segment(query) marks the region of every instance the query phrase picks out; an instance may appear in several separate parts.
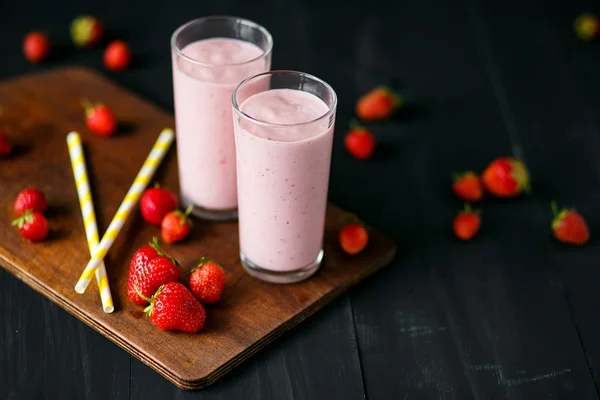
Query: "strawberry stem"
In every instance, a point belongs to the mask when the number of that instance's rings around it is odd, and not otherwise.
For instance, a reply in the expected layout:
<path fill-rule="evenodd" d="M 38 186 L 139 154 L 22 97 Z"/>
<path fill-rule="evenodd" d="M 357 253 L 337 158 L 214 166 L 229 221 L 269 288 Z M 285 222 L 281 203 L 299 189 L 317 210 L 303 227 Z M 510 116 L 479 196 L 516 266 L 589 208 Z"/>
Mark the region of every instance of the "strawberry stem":
<path fill-rule="evenodd" d="M 359 123 L 357 119 L 353 118 L 352 118 L 349 123 L 349 126 L 351 130 L 358 129 L 364 129 L 364 127 Z"/>
<path fill-rule="evenodd" d="M 554 217 L 557 217 L 558 215 L 558 206 L 556 202 L 554 201 L 553 200 L 550 204 L 552 212 Z"/>
<path fill-rule="evenodd" d="M 184 211 L 186 212 L 181 213 L 180 224 L 180 226 L 183 226 L 188 221 L 191 226 L 193 221 L 189 220 L 189 215 L 190 215 L 192 211 L 194 206 L 192 205 L 191 205 Z"/>
<path fill-rule="evenodd" d="M 12 226 L 17 226 L 20 230 L 26 222 L 32 223 L 33 219 L 33 209 L 27 209 L 24 214 L 12 221 Z"/>
<path fill-rule="evenodd" d="M 137 286 L 137 285 L 134 284 L 134 289 L 135 291 L 138 295 L 140 297 L 144 300 L 148 302 L 148 303 L 152 303 L 153 299 L 145 296 L 140 292 Z"/>
<path fill-rule="evenodd" d="M 157 251 L 158 255 L 163 256 L 165 255 L 164 251 L 161 249 L 156 236 L 154 236 L 152 242 L 150 242 L 148 243 L 150 247 Z"/>
<path fill-rule="evenodd" d="M 81 106 L 83 107 L 87 116 L 91 115 L 91 114 L 93 111 L 94 107 L 93 105 L 88 98 L 82 98 L 80 101 Z"/>

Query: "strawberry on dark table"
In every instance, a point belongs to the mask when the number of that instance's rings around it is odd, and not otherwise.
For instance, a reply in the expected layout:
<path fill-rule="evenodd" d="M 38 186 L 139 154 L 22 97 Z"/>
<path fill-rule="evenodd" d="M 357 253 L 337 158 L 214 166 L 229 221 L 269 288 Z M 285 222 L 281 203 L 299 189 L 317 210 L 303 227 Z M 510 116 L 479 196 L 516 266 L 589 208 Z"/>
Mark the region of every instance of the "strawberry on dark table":
<path fill-rule="evenodd" d="M 489 193 L 498 197 L 514 197 L 524 192 L 529 191 L 529 174 L 523 162 L 514 158 L 507 157 L 494 160 L 485 170 L 482 175 L 482 184 Z"/>
<path fill-rule="evenodd" d="M 344 144 L 348 152 L 357 159 L 368 159 L 373 155 L 375 148 L 375 136 L 366 128 L 351 120 L 350 129 L 344 140 Z"/>
<path fill-rule="evenodd" d="M 39 63 L 46 59 L 50 52 L 51 48 L 51 43 L 47 36 L 40 32 L 29 32 L 25 38 L 23 44 L 23 51 L 26 59 L 33 63 Z"/>
<path fill-rule="evenodd" d="M 589 229 L 585 220 L 575 209 L 559 209 L 556 203 L 552 201 L 551 206 L 554 217 L 551 225 L 553 233 L 556 239 L 562 242 L 581 246 L 585 244 L 589 241 L 590 237 Z"/>
<path fill-rule="evenodd" d="M 89 47 L 99 43 L 103 36 L 104 32 L 104 28 L 101 22 L 96 18 L 92 16 L 79 16 L 71 22 L 70 31 L 71 37 L 75 45 L 79 47 Z"/>
<path fill-rule="evenodd" d="M 471 202 L 476 202 L 481 200 L 483 196 L 483 188 L 480 180 L 478 176 L 473 171 L 469 171 L 458 175 L 454 177 L 454 181 L 452 187 L 452 189 L 456 196 L 463 200 Z"/>
<path fill-rule="evenodd" d="M 364 95 L 359 99 L 356 105 L 356 113 L 359 118 L 366 121 L 371 121 L 388 119 L 393 113 L 403 105 L 404 101 L 397 93 L 386 87 L 377 87 Z"/>
<path fill-rule="evenodd" d="M 472 210 L 469 204 L 466 204 L 464 210 L 459 213 L 455 218 L 453 224 L 453 228 L 456 235 L 459 239 L 464 240 L 470 240 L 479 231 L 481 223 L 480 214 L 482 213 L 478 210 Z"/>
<path fill-rule="evenodd" d="M 117 40 L 110 43 L 106 49 L 103 56 L 104 64 L 107 69 L 115 71 L 121 71 L 127 69 L 131 61 L 131 52 L 128 45 L 122 41 Z"/>

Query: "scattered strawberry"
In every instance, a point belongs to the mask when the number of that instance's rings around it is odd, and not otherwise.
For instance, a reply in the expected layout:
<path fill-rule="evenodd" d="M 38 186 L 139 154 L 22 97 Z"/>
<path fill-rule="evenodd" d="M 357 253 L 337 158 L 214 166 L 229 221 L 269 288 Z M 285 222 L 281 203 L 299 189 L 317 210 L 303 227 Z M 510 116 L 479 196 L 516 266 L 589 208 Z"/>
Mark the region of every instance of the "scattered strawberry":
<path fill-rule="evenodd" d="M 104 52 L 104 63 L 106 67 L 111 70 L 118 71 L 125 70 L 129 66 L 131 59 L 131 53 L 129 47 L 123 41 L 117 40 L 112 42 L 111 42 Z"/>
<path fill-rule="evenodd" d="M 339 234 L 339 241 L 342 248 L 347 254 L 354 255 L 359 253 L 368 245 L 368 234 L 366 230 L 362 225 L 353 223 L 345 225 L 340 231 Z"/>
<path fill-rule="evenodd" d="M 160 248 L 156 236 L 149 245 L 141 248 L 135 253 L 131 261 L 128 280 L 128 296 L 130 300 L 137 304 L 144 305 L 148 303 L 143 296 L 147 298 L 152 296 L 160 286 L 166 283 L 179 280 L 180 274 L 178 261 L 164 253 Z M 139 292 L 143 295 L 139 297 Z"/>
<path fill-rule="evenodd" d="M 529 192 L 529 177 L 528 172 L 525 166 L 520 160 L 512 158 L 498 158 L 491 163 L 482 174 L 482 182 L 486 190 L 493 195 L 500 197 L 513 197 L 518 195 L 524 191 Z"/>
<path fill-rule="evenodd" d="M 33 242 L 41 241 L 48 236 L 48 221 L 42 214 L 36 211 L 29 210 L 12 222 L 12 226 L 17 226 L 21 235 Z"/>
<path fill-rule="evenodd" d="M 47 208 L 47 202 L 45 196 L 43 192 L 37 189 L 31 188 L 27 188 L 22 191 L 18 194 L 13 207 L 15 215 L 20 216 L 26 213 L 26 211 L 31 210 L 37 212 L 44 212 Z"/>
<path fill-rule="evenodd" d="M 218 302 L 224 289 L 225 283 L 225 273 L 221 266 L 213 261 L 206 258 L 202 258 L 198 266 L 191 270 L 189 285 L 192 292 L 201 303 L 206 304 L 213 304 Z"/>
<path fill-rule="evenodd" d="M 12 153 L 13 147 L 12 145 L 4 133 L 0 131 L 0 157 L 3 157 L 8 156 Z"/>
<path fill-rule="evenodd" d="M 472 238 L 478 231 L 480 227 L 480 210 L 471 210 L 470 204 L 466 204 L 465 209 L 458 214 L 455 218 L 453 224 L 453 228 L 456 236 L 462 240 L 468 240 Z"/>
<path fill-rule="evenodd" d="M 160 287 L 151 298 L 143 297 L 151 304 L 144 310 L 154 325 L 161 329 L 168 330 L 177 330 L 190 333 L 195 333 L 201 330 L 204 326 L 206 319 L 206 312 L 204 308 L 188 289 L 182 284 L 178 282 L 170 282 Z"/>
<path fill-rule="evenodd" d="M 92 16 L 79 16 L 71 22 L 70 31 L 72 40 L 77 47 L 89 47 L 98 43 L 103 38 L 104 30 L 102 23 L 96 18 Z"/>
<path fill-rule="evenodd" d="M 114 116 L 111 110 L 106 105 L 98 103 L 92 104 L 88 99 L 83 99 L 81 102 L 85 110 L 87 127 L 93 132 L 99 135 L 106 136 L 112 135 L 116 130 L 117 124 Z"/>
<path fill-rule="evenodd" d="M 43 61 L 49 54 L 51 49 L 51 45 L 50 41 L 46 35 L 42 33 L 38 32 L 31 32 L 26 35 L 23 44 L 23 49 L 26 59 L 33 63 L 38 63 Z"/>
<path fill-rule="evenodd" d="M 344 142 L 346 148 L 356 159 L 367 159 L 371 157 L 375 149 L 375 139 L 373 134 L 369 130 L 364 127 L 359 125 L 353 121 L 350 123 L 350 130 L 345 137 Z"/>
<path fill-rule="evenodd" d="M 185 239 L 189 234 L 191 227 L 191 221 L 189 216 L 194 206 L 189 206 L 185 213 L 178 210 L 167 213 L 161 223 L 161 235 L 163 240 L 168 243 L 174 243 Z"/>
<path fill-rule="evenodd" d="M 363 95 L 356 104 L 356 112 L 359 118 L 369 121 L 376 120 L 381 120 L 389 118 L 396 110 L 402 106 L 404 102 L 401 97 L 390 89 L 385 87 L 378 87 Z"/>
<path fill-rule="evenodd" d="M 146 190 L 143 194 L 140 200 L 140 210 L 143 218 L 148 222 L 155 225 L 160 226 L 163 219 L 167 213 L 176 209 L 177 207 L 177 198 L 172 192 L 165 190 L 157 186 Z"/>
<path fill-rule="evenodd" d="M 598 37 L 600 32 L 600 20 L 595 16 L 591 14 L 581 14 L 574 22 L 574 28 L 575 32 L 579 38 L 585 41 L 590 41 Z"/>
<path fill-rule="evenodd" d="M 558 210 L 556 203 L 552 202 L 551 206 L 554 215 L 554 219 L 552 222 L 552 230 L 555 238 L 562 242 L 578 245 L 583 245 L 589 241 L 590 235 L 588 227 L 583 217 L 574 209 L 564 209 Z"/>
<path fill-rule="evenodd" d="M 480 180 L 478 176 L 473 171 L 469 171 L 455 177 L 452 187 L 453 192 L 461 199 L 466 201 L 475 202 L 482 200 L 483 195 L 483 188 Z"/>

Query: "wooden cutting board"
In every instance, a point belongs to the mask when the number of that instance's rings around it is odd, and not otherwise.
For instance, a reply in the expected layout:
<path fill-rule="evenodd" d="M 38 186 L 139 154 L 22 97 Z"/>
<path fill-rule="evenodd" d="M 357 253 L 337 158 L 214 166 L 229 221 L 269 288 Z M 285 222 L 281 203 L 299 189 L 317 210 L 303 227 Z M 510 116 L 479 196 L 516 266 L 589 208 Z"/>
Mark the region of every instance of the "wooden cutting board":
<path fill-rule="evenodd" d="M 92 283 L 84 295 L 78 295 L 73 288 L 89 256 L 65 139 L 68 131 L 77 130 L 82 134 L 100 232 L 106 229 L 161 129 L 175 126 L 172 116 L 95 73 L 84 68 L 67 68 L 0 82 L 0 130 L 5 130 L 17 147 L 16 155 L 0 160 L 0 264 L 29 285 L 157 371 L 182 389 L 199 389 L 210 384 L 358 282 L 389 263 L 395 254 L 395 245 L 389 238 L 369 227 L 370 244 L 362 254 L 352 257 L 343 254 L 337 244 L 337 233 L 347 218 L 346 213 L 333 205 L 328 206 L 325 241 L 325 261 L 320 271 L 312 278 L 299 284 L 275 285 L 255 280 L 243 271 L 238 256 L 237 223 L 219 223 L 196 221 L 192 237 L 183 243 L 163 248 L 182 262 L 183 280 L 203 255 L 222 262 L 226 273 L 226 290 L 219 305 L 207 308 L 208 317 L 205 329 L 199 335 L 161 331 L 145 319 L 141 307 L 127 301 L 126 286 L 130 258 L 137 249 L 159 234 L 159 229 L 143 221 L 136 209 L 122 231 L 105 260 L 116 309 L 112 315 L 103 313 L 96 285 Z M 12 204 L 18 192 L 28 186 L 40 187 L 47 195 L 49 203 L 48 217 L 51 231 L 47 240 L 36 244 L 28 243 L 10 224 L 13 217 Z M 119 132 L 111 138 L 95 136 L 85 128 L 80 100 L 83 96 L 108 104 L 114 111 L 121 124 Z M 155 177 L 164 187 L 178 193 L 176 153 L 174 145 Z"/>

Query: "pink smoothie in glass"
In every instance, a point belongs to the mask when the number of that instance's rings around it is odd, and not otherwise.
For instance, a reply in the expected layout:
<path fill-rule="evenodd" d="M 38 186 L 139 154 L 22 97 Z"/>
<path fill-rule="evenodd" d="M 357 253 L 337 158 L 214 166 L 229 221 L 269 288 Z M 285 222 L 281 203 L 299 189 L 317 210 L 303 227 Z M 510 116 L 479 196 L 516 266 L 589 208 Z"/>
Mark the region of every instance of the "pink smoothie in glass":
<path fill-rule="evenodd" d="M 291 89 L 273 89 L 254 94 L 239 106 L 246 115 L 268 124 L 236 122 L 236 144 L 237 148 L 240 234 L 240 248 L 245 258 L 262 268 L 277 271 L 290 271 L 302 268 L 316 261 L 322 250 L 325 214 L 333 136 L 333 125 L 328 118 L 317 119 L 328 113 L 329 107 L 318 97 L 307 92 Z"/>
<path fill-rule="evenodd" d="M 263 50 L 251 43 L 235 39 L 225 38 L 212 38 L 192 42 L 180 51 L 192 61 L 188 60 L 173 53 L 174 98 L 175 102 L 180 185 L 183 202 L 207 209 L 220 210 L 235 209 L 238 203 L 236 181 L 236 161 L 231 102 L 232 93 L 238 83 L 250 76 L 270 70 L 270 58 L 261 58 Z"/>

